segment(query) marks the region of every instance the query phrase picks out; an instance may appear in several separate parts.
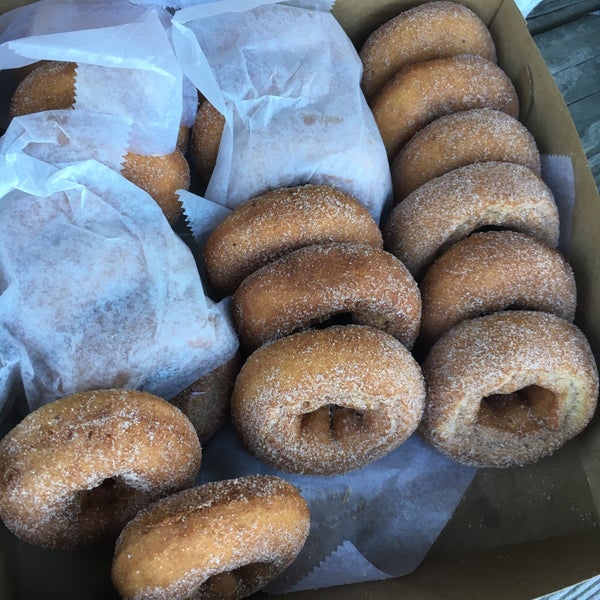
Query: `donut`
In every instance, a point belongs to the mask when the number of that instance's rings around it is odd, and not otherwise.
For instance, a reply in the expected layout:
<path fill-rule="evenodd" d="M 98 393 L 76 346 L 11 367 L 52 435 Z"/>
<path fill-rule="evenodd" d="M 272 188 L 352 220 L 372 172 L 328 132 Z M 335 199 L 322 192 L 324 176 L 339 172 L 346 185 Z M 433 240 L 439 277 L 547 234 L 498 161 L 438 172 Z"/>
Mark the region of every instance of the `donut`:
<path fill-rule="evenodd" d="M 481 19 L 470 9 L 454 2 L 436 1 L 425 3 L 402 12 L 382 25 L 368 37 L 361 49 L 359 55 L 363 65 L 361 85 L 365 96 L 369 101 L 395 73 L 409 64 L 438 58 L 464 54 L 478 55 L 496 63 L 496 51 L 494 42 L 488 29 Z"/>
<path fill-rule="evenodd" d="M 524 165 L 540 177 L 541 171 L 540 155 L 534 137 L 518 120 L 501 111 L 484 108 L 458 112 L 438 118 L 416 133 L 413 137 L 399 152 L 392 164 L 392 176 L 395 202 L 400 201 L 424 183 L 454 169 L 471 163 L 491 161 L 506 162 Z"/>
<path fill-rule="evenodd" d="M 192 485 L 197 475 L 201 459 L 201 448 L 193 426 L 181 412 L 166 401 L 148 393 L 116 389 L 82 392 L 59 399 L 30 413 L 0 441 L 0 517 L 8 529 L 27 542 L 45 547 L 67 549 L 91 545 L 102 540 L 114 540 L 124 525 L 143 507 L 161 497 Z"/>
<path fill-rule="evenodd" d="M 240 358 L 237 353 L 233 358 L 202 377 L 180 392 L 170 400 L 172 404 L 181 410 L 190 420 L 194 426 L 201 442 L 208 440 L 226 421 L 229 411 L 229 403 L 235 380 L 240 367 Z"/>
<path fill-rule="evenodd" d="M 251 355 L 243 366 L 237 379 L 231 402 L 232 421 L 245 445 L 259 459 L 286 472 L 310 474 L 336 474 L 359 468 L 383 456 L 404 442 L 416 429 L 421 418 L 425 393 L 421 370 L 409 351 L 395 338 L 379 329 L 360 325 L 339 325 L 296 333 L 261 347 Z"/>
<path fill-rule="evenodd" d="M 142 155 L 129 152 L 124 156 L 121 173 L 127 179 L 148 193 L 162 209 L 169 223 L 173 225 L 182 214 L 182 207 L 177 194 L 180 189 L 190 189 L 190 173 L 189 164 L 180 150 L 176 148 L 173 153 L 165 155 Z M 72 62 L 43 61 L 18 85 L 11 100 L 10 115 L 14 117 L 49 110 L 72 109 L 75 101 L 75 77 L 77 64 Z M 180 128 L 179 136 L 183 135 Z"/>
<path fill-rule="evenodd" d="M 392 255 L 382 250 L 361 244 L 330 243 L 308 246 L 289 253 L 249 275 L 232 296 L 231 312 L 242 346 L 250 352 L 264 343 L 328 320 L 335 316 L 350 315 L 352 322 L 379 327 L 392 335 L 410 349 L 419 331 L 421 304 L 418 286 L 404 265 Z"/>
<path fill-rule="evenodd" d="M 182 205 L 178 194 L 178 190 L 188 190 L 191 182 L 189 164 L 180 150 L 176 150 L 168 155 L 144 155 L 129 153 L 125 155 L 121 171 L 121 175 L 149 194 L 160 207 L 169 223 L 173 226 L 182 215 Z"/>
<path fill-rule="evenodd" d="M 294 187 L 276 189 L 254 198 L 239 206 L 213 231 L 205 246 L 204 257 L 208 280 L 214 292 L 220 297 L 232 294 L 247 275 L 289 251 L 320 242 L 336 242 L 363 243 L 381 249 L 383 245 L 381 231 L 367 210 L 355 199 L 342 191 L 326 185 L 305 185 Z"/>
<path fill-rule="evenodd" d="M 421 283 L 422 307 L 421 339 L 428 345 L 462 320 L 511 308 L 538 310 L 555 314 L 570 322 L 574 319 L 576 304 L 576 287 L 572 269 L 560 252 L 525 234 L 511 231 L 490 231 L 482 233 L 476 233 L 454 244 L 429 267 Z"/>
<path fill-rule="evenodd" d="M 191 132 L 189 146 L 189 158 L 192 165 L 196 170 L 205 184 L 210 180 L 216 163 L 218 152 L 225 123 L 224 116 L 209 102 L 205 100 L 200 104 Z"/>
<path fill-rule="evenodd" d="M 73 62 L 47 61 L 40 61 L 22 73 L 25 75 L 14 91 L 9 108 L 9 118 L 50 110 L 68 109 L 73 107 L 75 100 L 75 76 L 77 64 Z"/>
<path fill-rule="evenodd" d="M 519 231 L 540 239 L 549 246 L 556 247 L 559 239 L 559 214 L 552 192 L 544 182 L 528 168 L 521 165 L 497 162 L 473 163 L 453 170 L 422 185 L 394 207 L 383 226 L 385 248 L 400 259 L 416 279 L 420 280 L 424 271 L 436 257 L 456 242 L 481 228 L 494 227 Z"/>
<path fill-rule="evenodd" d="M 292 563 L 304 545 L 311 524 L 308 506 L 295 486 L 278 477 L 265 475 L 254 475 L 239 478 L 212 482 L 180 492 L 158 501 L 139 513 L 123 530 L 116 543 L 111 573 L 113 583 L 124 600 L 182 600 L 192 598 L 223 600 L 237 600 L 257 591 Z"/>
<path fill-rule="evenodd" d="M 401 148 L 419 130 L 435 119 L 443 115 L 464 110 L 487 107 L 503 111 L 516 118 L 519 110 L 518 98 L 511 80 L 495 63 L 476 55 L 460 55 L 451 57 L 434 59 L 409 65 L 400 70 L 380 91 L 372 100 L 372 111 L 389 158 L 393 158 Z"/>
<path fill-rule="evenodd" d="M 441 453 L 459 462 L 478 467 L 512 467 L 534 462 L 552 453 L 585 428 L 594 413 L 598 395 L 598 376 L 595 361 L 586 338 L 576 326 L 552 314 L 517 310 L 497 313 L 462 322 L 440 338 L 432 348 L 422 364 L 427 387 L 427 400 L 421 430 L 425 438 Z"/>

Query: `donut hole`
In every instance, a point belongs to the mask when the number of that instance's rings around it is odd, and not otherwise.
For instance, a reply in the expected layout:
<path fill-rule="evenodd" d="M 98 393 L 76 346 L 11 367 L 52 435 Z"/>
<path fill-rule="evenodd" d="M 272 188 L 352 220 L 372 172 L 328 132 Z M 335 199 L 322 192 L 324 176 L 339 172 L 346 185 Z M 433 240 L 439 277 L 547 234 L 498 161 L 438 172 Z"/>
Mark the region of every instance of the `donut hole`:
<path fill-rule="evenodd" d="M 512 433 L 529 433 L 547 429 L 556 430 L 558 426 L 558 400 L 556 394 L 550 390 L 536 385 L 530 385 L 511 393 L 499 394 L 493 394 L 482 399 L 478 415 L 478 424 Z"/>
<path fill-rule="evenodd" d="M 91 511 L 96 512 L 101 510 L 105 510 L 121 501 L 124 495 L 123 490 L 124 485 L 115 477 L 110 477 L 105 479 L 98 485 L 88 490 L 82 490 L 77 495 L 77 499 L 81 512 Z"/>
<path fill-rule="evenodd" d="M 311 322 L 310 327 L 314 329 L 325 329 L 329 327 L 354 324 L 355 322 L 352 312 L 340 312 L 324 316 L 322 319 Z"/>
<path fill-rule="evenodd" d="M 202 593 L 198 597 L 217 600 L 224 598 L 240 597 L 240 593 L 247 595 L 262 587 L 265 581 L 272 578 L 274 569 L 272 563 L 253 562 L 241 566 L 235 569 L 215 574 L 207 579 L 202 585 L 198 591 Z"/>
<path fill-rule="evenodd" d="M 322 438 L 342 439 L 348 436 L 352 432 L 362 427 L 364 414 L 360 411 L 333 403 L 329 403 L 324 405 L 313 411 L 304 413 L 301 417 L 301 430 L 305 433 Z M 303 407 L 306 408 L 306 402 Z"/>

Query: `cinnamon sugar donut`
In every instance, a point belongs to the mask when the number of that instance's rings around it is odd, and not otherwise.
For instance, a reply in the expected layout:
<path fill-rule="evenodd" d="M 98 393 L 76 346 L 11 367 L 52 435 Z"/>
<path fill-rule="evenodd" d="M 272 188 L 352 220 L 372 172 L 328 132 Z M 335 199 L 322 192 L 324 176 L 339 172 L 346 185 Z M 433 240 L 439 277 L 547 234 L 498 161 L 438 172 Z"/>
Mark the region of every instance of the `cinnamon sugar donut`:
<path fill-rule="evenodd" d="M 178 493 L 157 502 L 142 511 L 125 528 L 117 541 L 112 567 L 112 581 L 124 600 L 182 600 L 192 598 L 219 600 L 238 600 L 257 591 L 292 563 L 304 545 L 310 527 L 310 518 L 308 506 L 296 488 L 281 478 L 264 475 L 256 475 L 210 483 Z"/>
<path fill-rule="evenodd" d="M 422 429 L 423 434 L 438 451 L 460 462 L 479 467 L 511 467 L 533 462 L 552 453 L 577 434 L 588 424 L 595 410 L 598 394 L 598 376 L 595 361 L 586 338 L 576 326 L 554 315 L 540 312 L 508 311 L 464 321 L 444 335 L 433 347 L 424 361 L 423 371 L 427 384 L 427 397 Z"/>
<path fill-rule="evenodd" d="M 101 390 L 75 394 L 46 405 L 32 412 L 0 441 L 0 518 L 14 534 L 27 542 L 53 548 L 73 548 L 87 545 L 102 539 L 115 539 L 121 529 L 141 508 L 161 497 L 193 484 L 200 466 L 201 450 L 197 436 L 189 420 L 177 409 L 164 400 L 144 392 L 120 390 Z"/>
<path fill-rule="evenodd" d="M 416 337 L 419 327 L 421 304 L 417 285 L 405 266 L 392 255 L 382 250 L 361 244 L 330 243 L 308 246 L 287 254 L 280 259 L 262 268 L 248 276 L 233 295 L 231 307 L 232 314 L 242 346 L 252 351 L 262 344 L 328 319 L 335 315 L 350 314 L 354 322 L 378 327 L 393 335 L 410 349 Z"/>
<path fill-rule="evenodd" d="M 420 279 L 424 271 L 436 257 L 453 244 L 480 228 L 491 226 L 520 231 L 540 239 L 549 246 L 556 247 L 559 239 L 559 214 L 552 192 L 544 182 L 527 167 L 510 163 L 488 162 L 467 165 L 453 170 L 422 185 L 394 207 L 383 228 L 385 248 L 403 262 L 416 279 Z"/>
<path fill-rule="evenodd" d="M 378 226 L 368 211 L 353 198 L 340 190 L 324 185 L 305 185 L 296 187 L 275 189 L 252 199 L 236 208 L 211 234 L 204 249 L 204 256 L 208 279 L 215 293 L 220 297 L 232 294 L 245 277 L 267 263 L 292 250 L 319 242 L 338 242 L 361 243 L 382 249 L 382 237 Z"/>
<path fill-rule="evenodd" d="M 359 54 L 363 65 L 363 73 L 361 85 L 366 98 L 370 100 L 389 79 L 399 70 L 409 64 L 437 58 L 465 54 L 478 55 L 496 63 L 496 51 L 494 42 L 488 29 L 481 19 L 471 10 L 455 2 L 434 1 L 425 3 L 402 12 L 382 25 L 368 37 Z"/>
<path fill-rule="evenodd" d="M 165 216 L 171 225 L 175 224 L 182 214 L 182 205 L 179 199 L 178 190 L 188 190 L 190 186 L 190 171 L 188 162 L 178 149 L 168 155 L 144 155 L 129 153 L 125 155 L 121 172 L 124 177 L 148 193 L 161 208 Z"/>
<path fill-rule="evenodd" d="M 456 243 L 437 259 L 427 271 L 421 283 L 422 307 L 421 340 L 430 344 L 460 321 L 489 313 L 511 308 L 538 310 L 555 314 L 569 321 L 574 319 L 576 304 L 576 288 L 572 268 L 558 251 L 527 235 L 511 231 L 491 231 L 483 233 L 476 233 Z"/>
<path fill-rule="evenodd" d="M 240 371 L 231 401 L 232 420 L 247 447 L 260 459 L 284 471 L 311 474 L 340 473 L 363 466 L 383 456 L 404 442 L 415 430 L 421 418 L 425 391 L 420 368 L 408 350 L 392 336 L 376 328 L 356 325 L 346 325 L 297 333 L 261 347 L 251 355 Z"/>
<path fill-rule="evenodd" d="M 541 176 L 541 165 L 539 152 L 533 136 L 518 120 L 501 111 L 484 108 L 458 112 L 443 116 L 433 121 L 417 133 L 401 150 L 393 161 L 392 176 L 395 202 L 400 201 L 424 183 L 454 169 L 471 163 L 491 161 L 507 162 L 524 165 L 529 168 L 537 175 Z"/>
<path fill-rule="evenodd" d="M 380 91 L 372 100 L 372 111 L 380 132 L 389 157 L 394 157 L 405 143 L 419 130 L 435 119 L 443 115 L 459 111 L 487 107 L 503 111 L 516 118 L 519 110 L 519 103 L 515 89 L 510 79 L 495 63 L 476 55 L 460 55 L 452 57 L 434 59 L 409 65 L 400 70 Z"/>
<path fill-rule="evenodd" d="M 190 175 L 189 164 L 179 149 L 167 155 L 141 155 L 128 152 L 125 156 L 121 172 L 124 177 L 148 193 L 162 209 L 170 224 L 174 224 L 182 214 L 182 207 L 177 194 L 180 189 L 190 189 Z M 75 76 L 77 64 L 72 62 L 43 61 L 17 86 L 11 102 L 10 113 L 12 117 L 49 110 L 72 109 L 75 101 Z"/>
<path fill-rule="evenodd" d="M 181 410 L 190 420 L 194 426 L 201 442 L 210 438 L 226 421 L 229 411 L 229 403 L 235 380 L 239 371 L 241 360 L 237 353 L 233 358 L 210 372 L 193 383 L 170 400 L 172 404 Z"/>
<path fill-rule="evenodd" d="M 205 100 L 200 104 L 191 132 L 189 147 L 189 157 L 192 164 L 198 172 L 204 182 L 207 183 L 210 179 L 216 163 L 217 157 L 225 122 L 223 115 L 209 102 Z"/>

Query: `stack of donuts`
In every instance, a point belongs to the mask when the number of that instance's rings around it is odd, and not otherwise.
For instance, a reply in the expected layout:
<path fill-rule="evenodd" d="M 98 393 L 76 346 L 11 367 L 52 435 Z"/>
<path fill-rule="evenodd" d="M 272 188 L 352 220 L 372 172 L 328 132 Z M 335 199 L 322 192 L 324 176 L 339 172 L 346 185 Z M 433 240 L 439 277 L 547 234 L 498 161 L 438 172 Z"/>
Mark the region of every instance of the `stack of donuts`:
<path fill-rule="evenodd" d="M 395 205 L 382 228 L 385 248 L 400 259 L 419 283 L 422 300 L 422 319 L 416 352 L 421 353 L 427 396 L 421 431 L 437 450 L 464 463 L 481 467 L 508 467 L 535 461 L 555 451 L 585 427 L 594 413 L 598 392 L 597 368 L 587 341 L 575 324 L 576 286 L 571 267 L 558 250 L 559 216 L 553 195 L 541 178 L 540 155 L 534 138 L 518 120 L 518 98 L 512 83 L 495 63 L 496 52 L 491 35 L 479 17 L 462 5 L 442 1 L 426 3 L 399 14 L 370 35 L 360 53 L 364 66 L 362 86 L 378 124 L 391 162 Z"/>
<path fill-rule="evenodd" d="M 203 251 L 209 281 L 218 295 L 232 295 L 231 311 L 246 359 L 236 380 L 231 402 L 231 419 L 245 444 L 258 458 L 288 472 L 315 474 L 341 473 L 364 465 L 396 448 L 414 432 L 422 416 L 424 389 L 420 368 L 409 351 L 417 337 L 422 305 L 417 285 L 403 263 L 382 249 L 382 235 L 375 220 L 354 198 L 330 186 L 306 185 L 272 190 L 239 206 L 213 231 Z"/>

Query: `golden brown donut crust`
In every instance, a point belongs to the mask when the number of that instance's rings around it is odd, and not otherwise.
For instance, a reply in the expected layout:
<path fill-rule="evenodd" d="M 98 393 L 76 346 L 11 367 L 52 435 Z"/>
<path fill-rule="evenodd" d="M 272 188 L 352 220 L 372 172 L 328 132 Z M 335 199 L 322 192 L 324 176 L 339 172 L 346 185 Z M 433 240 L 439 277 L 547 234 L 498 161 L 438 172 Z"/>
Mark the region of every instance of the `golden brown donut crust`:
<path fill-rule="evenodd" d="M 362 243 L 379 248 L 383 247 L 382 237 L 379 227 L 365 207 L 348 194 L 327 185 L 304 185 L 293 187 L 276 189 L 254 198 L 236 208 L 213 232 L 205 244 L 204 257 L 209 281 L 217 296 L 222 297 L 233 293 L 246 276 L 289 251 L 320 242 L 337 242 Z"/>
<path fill-rule="evenodd" d="M 190 186 L 190 173 L 189 164 L 180 150 L 176 150 L 172 153 L 167 155 L 144 155 L 129 153 L 125 155 L 121 173 L 124 177 L 149 194 L 161 208 L 165 216 L 171 225 L 175 224 L 182 214 L 182 206 L 177 190 L 188 190 Z"/>
<path fill-rule="evenodd" d="M 12 97 L 9 114 L 11 118 L 28 114 L 50 110 L 72 109 L 75 99 L 75 82 L 76 62 L 43 61 L 38 64 L 24 78 L 17 87 Z"/>
<path fill-rule="evenodd" d="M 189 144 L 189 157 L 191 162 L 201 177 L 204 183 L 208 183 L 212 175 L 216 162 L 225 123 L 225 117 L 209 102 L 205 100 L 200 105 L 191 132 Z"/>
<path fill-rule="evenodd" d="M 423 364 L 423 371 L 427 386 L 427 402 L 421 429 L 426 438 L 440 452 L 460 462 L 480 467 L 511 467 L 533 462 L 552 453 L 577 434 L 588 424 L 595 410 L 598 394 L 598 377 L 595 361 L 588 343 L 581 331 L 574 325 L 554 315 L 540 312 L 508 311 L 464 321 L 446 334 L 434 345 Z"/>
<path fill-rule="evenodd" d="M 424 183 L 459 167 L 474 163 L 492 161 L 520 164 L 530 168 L 536 175 L 541 176 L 541 162 L 536 142 L 530 132 L 516 119 L 501 111 L 486 108 L 458 112 L 438 118 L 416 133 L 413 137 L 401 150 L 393 161 L 392 176 L 395 202 L 399 202 Z"/>
<path fill-rule="evenodd" d="M 238 376 L 231 403 L 232 420 L 247 447 L 259 458 L 285 471 L 312 474 L 340 473 L 363 466 L 384 455 L 404 442 L 415 430 L 421 418 L 425 391 L 420 368 L 408 350 L 392 336 L 376 328 L 356 325 L 347 325 L 307 331 L 291 335 L 261 347 L 249 357 Z"/>
<path fill-rule="evenodd" d="M 46 405 L 31 413 L 0 441 L 0 516 L 7 527 L 16 535 L 27 542 L 53 548 L 73 548 L 86 545 L 102 539 L 115 539 L 123 526 L 144 506 L 165 495 L 192 485 L 200 467 L 201 451 L 197 436 L 190 422 L 180 411 L 164 400 L 144 392 L 120 390 L 101 390 L 75 394 Z"/>
<path fill-rule="evenodd" d="M 434 59 L 405 66 L 389 81 L 373 99 L 372 110 L 389 157 L 393 158 L 415 133 L 440 116 L 459 111 L 486 107 L 500 110 L 516 118 L 519 111 L 519 102 L 514 86 L 506 74 L 494 63 L 476 55 L 460 55 L 452 57 Z"/>
<path fill-rule="evenodd" d="M 366 97 L 369 101 L 395 73 L 408 64 L 438 58 L 464 54 L 478 55 L 496 63 L 496 51 L 494 42 L 490 33 L 483 21 L 471 10 L 455 2 L 435 1 L 425 3 L 402 12 L 382 25 L 368 37 L 359 54 L 363 65 L 363 72 L 361 86 Z"/>
<path fill-rule="evenodd" d="M 225 422 L 229 413 L 229 404 L 235 381 L 241 365 L 241 358 L 237 353 L 233 358 L 202 377 L 171 399 L 171 403 L 182 411 L 190 420 L 194 426 L 201 442 L 210 438 Z"/>
<path fill-rule="evenodd" d="M 456 243 L 437 259 L 427 271 L 421 283 L 422 307 L 421 339 L 428 345 L 462 320 L 510 308 L 537 310 L 555 314 L 569 321 L 574 319 L 576 304 L 576 287 L 572 269 L 560 252 L 527 235 L 511 231 L 490 231 L 483 233 L 476 233 Z"/>
<path fill-rule="evenodd" d="M 192 597 L 207 600 L 236 600 L 247 596 L 260 589 L 293 561 L 303 546 L 309 531 L 310 519 L 308 506 L 294 486 L 276 476 L 256 475 L 210 483 L 175 494 L 150 506 L 127 525 L 117 541 L 112 568 L 112 581 L 124 600 L 184 600 Z"/>
<path fill-rule="evenodd" d="M 458 168 L 422 185 L 394 207 L 383 228 L 385 248 L 401 260 L 417 280 L 421 279 L 424 271 L 436 257 L 456 242 L 480 228 L 491 226 L 519 231 L 540 239 L 549 246 L 556 247 L 559 239 L 559 215 L 553 194 L 546 184 L 526 166 L 508 163 L 488 162 L 473 164 Z"/>
<path fill-rule="evenodd" d="M 264 343 L 324 321 L 336 315 L 350 314 L 353 322 L 378 327 L 396 337 L 407 347 L 411 347 L 418 333 L 421 310 L 421 304 L 418 286 L 404 265 L 392 255 L 382 250 L 361 244 L 330 243 L 308 246 L 287 254 L 277 261 L 263 267 L 246 278 L 232 297 L 231 311 L 242 347 L 251 351 Z"/>

